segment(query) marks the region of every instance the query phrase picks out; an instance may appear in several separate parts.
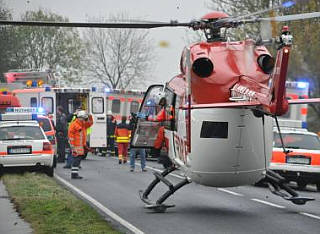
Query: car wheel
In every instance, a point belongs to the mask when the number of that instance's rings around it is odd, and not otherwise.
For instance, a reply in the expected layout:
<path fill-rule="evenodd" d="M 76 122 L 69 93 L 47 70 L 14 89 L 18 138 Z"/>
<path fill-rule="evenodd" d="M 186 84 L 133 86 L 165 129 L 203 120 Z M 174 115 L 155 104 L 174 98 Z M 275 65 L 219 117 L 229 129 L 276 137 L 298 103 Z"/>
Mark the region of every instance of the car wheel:
<path fill-rule="evenodd" d="M 303 181 L 297 181 L 298 189 L 301 190 L 305 189 L 307 184 L 307 182 Z"/>
<path fill-rule="evenodd" d="M 50 177 L 53 177 L 54 175 L 54 167 L 52 166 L 53 167 L 47 166 L 44 168 L 44 172 Z"/>

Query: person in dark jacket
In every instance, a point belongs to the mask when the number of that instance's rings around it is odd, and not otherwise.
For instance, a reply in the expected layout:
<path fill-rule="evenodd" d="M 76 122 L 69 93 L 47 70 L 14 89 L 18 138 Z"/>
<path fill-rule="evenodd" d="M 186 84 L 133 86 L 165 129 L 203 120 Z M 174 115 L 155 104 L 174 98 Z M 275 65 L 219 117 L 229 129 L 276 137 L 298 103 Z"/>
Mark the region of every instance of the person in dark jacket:
<path fill-rule="evenodd" d="M 107 155 L 111 156 L 115 156 L 115 135 L 116 121 L 113 115 L 109 113 L 107 117 Z"/>
<path fill-rule="evenodd" d="M 65 160 L 65 153 L 67 137 L 67 122 L 65 113 L 63 111 L 62 105 L 57 107 L 56 126 L 56 130 L 57 146 L 58 162 L 64 162 Z"/>
<path fill-rule="evenodd" d="M 68 146 L 68 150 L 67 157 L 66 165 L 62 168 L 69 169 L 70 169 L 72 164 L 72 153 L 70 147 L 70 145 L 68 141 L 66 141 L 66 146 Z M 78 108 L 75 112 L 68 115 L 67 120 L 67 131 L 68 131 L 70 124 L 75 121 L 77 117 L 77 113 L 82 109 Z"/>
<path fill-rule="evenodd" d="M 130 170 L 132 173 L 135 169 L 135 159 L 136 155 L 139 155 L 140 157 L 141 168 L 142 172 L 148 171 L 145 169 L 146 165 L 146 152 L 145 148 L 136 148 L 130 147 Z M 132 133 L 135 129 L 137 120 L 137 116 L 135 113 L 131 113 L 131 116 L 129 124 L 130 130 Z M 132 142 L 132 138 L 131 136 L 131 140 Z"/>

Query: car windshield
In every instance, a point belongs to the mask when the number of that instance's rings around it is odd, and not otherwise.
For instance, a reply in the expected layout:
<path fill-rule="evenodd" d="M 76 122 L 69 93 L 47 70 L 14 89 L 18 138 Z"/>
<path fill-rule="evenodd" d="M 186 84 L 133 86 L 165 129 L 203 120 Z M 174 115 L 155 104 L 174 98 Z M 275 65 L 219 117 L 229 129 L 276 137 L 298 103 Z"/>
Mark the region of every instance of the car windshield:
<path fill-rule="evenodd" d="M 0 130 L 0 140 L 40 140 L 45 139 L 45 137 L 43 133 L 40 128 L 41 127 L 33 126 L 11 126 L 9 127 L 1 127 Z"/>
<path fill-rule="evenodd" d="M 38 118 L 38 120 L 37 120 L 40 126 L 42 127 L 45 132 L 53 130 L 51 128 L 50 121 L 49 119 L 43 118 Z"/>
<path fill-rule="evenodd" d="M 320 150 L 320 141 L 318 137 L 313 135 L 309 135 L 293 133 L 282 133 L 282 136 L 284 144 L 286 148 L 299 149 L 319 150 Z M 282 146 L 280 137 L 278 133 L 274 133 L 274 141 L 273 146 L 276 147 L 281 148 Z"/>

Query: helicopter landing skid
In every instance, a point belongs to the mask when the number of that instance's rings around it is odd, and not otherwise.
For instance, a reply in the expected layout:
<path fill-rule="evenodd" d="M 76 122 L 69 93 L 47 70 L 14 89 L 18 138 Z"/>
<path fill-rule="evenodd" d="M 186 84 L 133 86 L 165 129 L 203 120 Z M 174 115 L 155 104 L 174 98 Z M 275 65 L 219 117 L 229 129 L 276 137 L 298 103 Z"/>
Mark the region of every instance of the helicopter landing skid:
<path fill-rule="evenodd" d="M 186 178 L 174 186 L 170 181 L 165 178 L 165 176 L 169 174 L 173 171 L 176 170 L 176 166 L 170 166 L 172 167 L 165 169 L 162 173 L 154 172 L 155 178 L 149 185 L 145 191 L 141 190 L 139 191 L 140 199 L 146 204 L 145 208 L 147 209 L 151 209 L 156 212 L 161 213 L 165 212 L 167 208 L 170 208 L 175 206 L 176 205 L 170 204 L 171 205 L 163 204 L 164 201 L 176 191 L 185 185 L 191 183 L 189 182 L 191 181 Z M 169 189 L 155 202 L 151 201 L 148 197 L 148 196 L 154 188 L 160 181 L 167 185 Z"/>
<path fill-rule="evenodd" d="M 298 193 L 296 192 L 286 184 L 286 182 L 284 178 L 275 172 L 271 171 L 272 170 L 267 170 L 266 175 L 266 181 L 272 193 L 285 199 L 286 200 L 290 201 L 297 205 L 303 205 L 307 202 L 310 201 L 315 200 L 314 198 L 304 197 L 300 197 Z M 281 189 L 285 191 L 286 192 L 282 192 Z"/>

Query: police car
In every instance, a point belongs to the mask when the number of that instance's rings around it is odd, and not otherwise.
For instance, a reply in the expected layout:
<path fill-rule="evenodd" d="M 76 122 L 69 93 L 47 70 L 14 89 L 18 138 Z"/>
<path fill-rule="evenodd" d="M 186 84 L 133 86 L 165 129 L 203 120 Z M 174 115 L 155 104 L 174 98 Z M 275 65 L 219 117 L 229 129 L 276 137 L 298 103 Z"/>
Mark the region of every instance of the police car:
<path fill-rule="evenodd" d="M 269 169 L 277 172 L 289 181 L 293 181 L 297 183 L 299 189 L 304 189 L 307 184 L 314 184 L 317 186 L 317 190 L 320 191 L 320 141 L 318 135 L 303 128 L 302 129 L 301 121 L 287 120 L 280 123 L 280 128 L 283 141 L 286 150 L 288 150 L 288 154 L 283 152 L 280 135 L 278 130 L 274 127 L 274 137 L 272 157 Z"/>
<path fill-rule="evenodd" d="M 43 171 L 49 176 L 53 177 L 54 171 L 54 162 L 55 160 L 54 151 L 51 144 L 37 121 L 37 114 L 29 113 L 7 113 L 3 114 L 0 114 L 0 168 L 13 167 L 34 167 Z"/>

